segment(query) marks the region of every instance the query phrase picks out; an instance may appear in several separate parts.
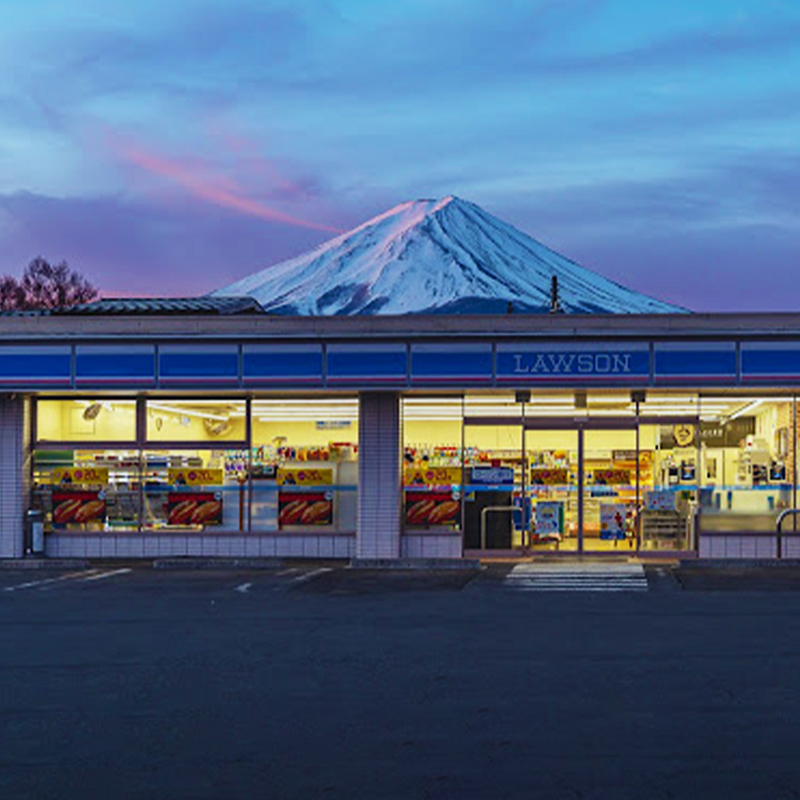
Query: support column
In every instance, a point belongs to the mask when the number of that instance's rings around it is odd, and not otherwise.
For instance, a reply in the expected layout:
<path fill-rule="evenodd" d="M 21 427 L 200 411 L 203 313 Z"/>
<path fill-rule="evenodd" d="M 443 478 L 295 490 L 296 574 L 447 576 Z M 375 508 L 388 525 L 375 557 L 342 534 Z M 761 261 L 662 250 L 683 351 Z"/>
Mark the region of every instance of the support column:
<path fill-rule="evenodd" d="M 29 447 L 30 425 L 30 400 L 20 395 L 6 394 L 0 396 L 0 558 L 18 558 L 23 556 L 24 532 L 24 514 L 28 507 L 30 482 L 30 451 Z"/>
<path fill-rule="evenodd" d="M 356 559 L 396 559 L 400 557 L 401 510 L 401 478 L 402 426 L 399 394 L 395 392 L 375 392 L 361 392 L 359 399 L 359 464 L 358 519 L 356 549 Z"/>

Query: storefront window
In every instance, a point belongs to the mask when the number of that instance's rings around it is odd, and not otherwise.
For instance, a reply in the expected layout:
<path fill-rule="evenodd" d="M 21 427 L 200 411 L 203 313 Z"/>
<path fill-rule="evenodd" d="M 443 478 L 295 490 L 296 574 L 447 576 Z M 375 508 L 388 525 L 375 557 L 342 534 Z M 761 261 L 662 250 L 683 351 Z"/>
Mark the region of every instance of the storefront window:
<path fill-rule="evenodd" d="M 136 400 L 98 399 L 89 399 L 60 399 L 56 400 L 40 399 L 36 402 L 36 430 L 38 440 L 42 442 L 110 442 L 125 441 L 134 442 L 136 438 Z"/>
<path fill-rule="evenodd" d="M 253 532 L 314 532 L 318 533 L 355 532 L 356 526 L 358 473 L 358 401 L 355 397 L 327 398 L 287 399 L 256 398 L 252 402 L 252 486 L 253 496 L 251 524 Z"/>
<path fill-rule="evenodd" d="M 153 442 L 192 442 L 213 444 L 218 442 L 233 441 L 245 442 L 246 436 L 246 402 L 241 400 L 170 399 L 170 400 L 152 399 L 147 401 L 146 416 L 147 440 Z"/>
<path fill-rule="evenodd" d="M 161 450 L 147 449 L 142 457 L 143 505 L 143 528 L 157 531 L 247 531 L 248 500 L 247 450 Z"/>
<path fill-rule="evenodd" d="M 405 530 L 419 532 L 429 530 L 461 530 L 462 438 L 462 398 L 408 397 L 403 402 L 404 457 L 403 472 L 403 509 Z"/>
<path fill-rule="evenodd" d="M 33 456 L 32 505 L 43 512 L 46 530 L 54 532 L 63 531 L 109 532 L 138 529 L 141 499 L 139 454 L 137 450 L 36 450 Z"/>
<path fill-rule="evenodd" d="M 796 421 L 793 398 L 775 396 L 743 397 L 721 395 L 701 398 L 701 489 L 702 529 L 712 531 L 774 531 L 778 514 L 793 504 L 794 447 Z"/>

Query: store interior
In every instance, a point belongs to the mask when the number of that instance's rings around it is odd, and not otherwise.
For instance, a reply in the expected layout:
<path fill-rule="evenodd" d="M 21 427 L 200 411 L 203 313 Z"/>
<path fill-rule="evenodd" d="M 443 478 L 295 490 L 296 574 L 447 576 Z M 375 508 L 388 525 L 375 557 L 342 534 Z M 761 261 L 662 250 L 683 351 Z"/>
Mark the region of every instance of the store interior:
<path fill-rule="evenodd" d="M 772 530 L 779 510 L 795 505 L 796 405 L 792 395 L 722 392 L 588 390 L 526 393 L 488 391 L 459 394 L 409 394 L 403 398 L 403 525 L 408 534 L 447 533 L 462 536 L 465 550 L 524 551 L 693 550 L 700 530 Z M 48 531 L 190 531 L 355 533 L 358 481 L 358 397 L 328 394 L 239 398 L 189 397 L 39 397 L 33 412 L 32 500 L 43 512 Z"/>
<path fill-rule="evenodd" d="M 779 511 L 794 504 L 795 405 L 792 395 L 755 397 L 724 393 L 563 391 L 537 394 L 524 403 L 517 393 L 471 393 L 462 398 L 408 396 L 404 403 L 406 527 L 414 530 L 463 529 L 465 550 L 593 551 L 683 551 L 695 549 L 699 530 L 773 530 Z M 453 509 L 443 525 L 441 516 Z"/>

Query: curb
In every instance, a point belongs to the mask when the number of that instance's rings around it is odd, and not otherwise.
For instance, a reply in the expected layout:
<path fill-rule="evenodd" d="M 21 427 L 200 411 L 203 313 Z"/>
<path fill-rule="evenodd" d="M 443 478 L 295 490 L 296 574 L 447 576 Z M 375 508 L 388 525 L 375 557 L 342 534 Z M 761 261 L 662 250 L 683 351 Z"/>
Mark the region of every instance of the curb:
<path fill-rule="evenodd" d="M 21 558 L 17 559 L 0 559 L 0 569 L 31 570 L 64 569 L 81 569 L 89 566 L 89 560 L 85 559 L 34 558 Z"/>
<path fill-rule="evenodd" d="M 189 556 L 180 558 L 158 559 L 153 560 L 152 565 L 154 569 L 169 570 L 193 570 L 216 569 L 276 569 L 284 566 L 284 560 L 280 558 L 201 558 Z"/>
<path fill-rule="evenodd" d="M 385 569 L 408 570 L 457 570 L 476 571 L 482 569 L 480 561 L 475 559 L 425 558 L 421 559 L 351 559 L 349 567 L 356 569 Z"/>
<path fill-rule="evenodd" d="M 779 569 L 786 568 L 800 568 L 800 559 L 775 559 L 741 558 L 718 559 L 708 558 L 706 559 L 693 559 L 681 560 L 678 564 L 678 569 L 685 570 L 721 569 L 761 568 Z"/>

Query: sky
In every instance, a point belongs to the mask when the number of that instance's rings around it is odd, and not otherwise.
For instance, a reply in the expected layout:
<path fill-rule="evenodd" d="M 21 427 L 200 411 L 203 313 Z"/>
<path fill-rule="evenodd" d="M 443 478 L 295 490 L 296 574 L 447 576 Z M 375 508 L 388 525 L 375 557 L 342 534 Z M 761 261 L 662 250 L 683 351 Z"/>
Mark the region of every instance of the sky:
<path fill-rule="evenodd" d="M 479 205 L 579 263 L 632 288 L 698 311 L 799 310 L 800 293 L 800 4 L 794 0 L 435 0 L 68 0 L 3 0 L 0 33 L 0 273 L 18 275 L 34 256 L 66 261 L 93 281 L 105 296 L 202 294 L 297 254 L 405 200 L 456 195 Z"/>

